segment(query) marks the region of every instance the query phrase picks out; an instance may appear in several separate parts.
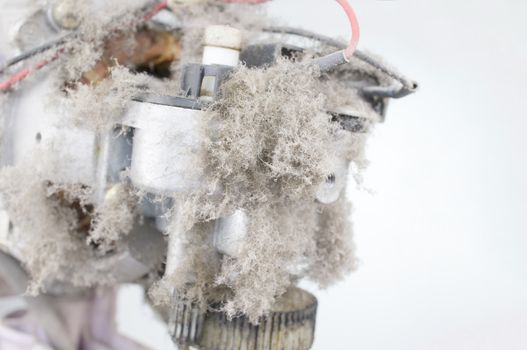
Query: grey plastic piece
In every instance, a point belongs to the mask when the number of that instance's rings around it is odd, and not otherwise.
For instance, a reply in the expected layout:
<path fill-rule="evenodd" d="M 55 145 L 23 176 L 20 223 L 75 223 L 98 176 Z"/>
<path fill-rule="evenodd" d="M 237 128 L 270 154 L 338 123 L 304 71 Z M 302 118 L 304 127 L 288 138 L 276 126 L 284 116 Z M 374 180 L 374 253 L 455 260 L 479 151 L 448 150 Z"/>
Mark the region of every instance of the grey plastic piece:
<path fill-rule="evenodd" d="M 309 63 L 318 66 L 321 72 L 326 72 L 338 66 L 349 62 L 346 59 L 344 51 L 341 50 L 325 56 L 313 60 Z"/>
<path fill-rule="evenodd" d="M 345 130 L 354 133 L 364 133 L 368 132 L 371 121 L 367 120 L 367 119 L 349 115 L 341 114 L 333 114 L 333 121 L 340 123 L 341 127 Z"/>
<path fill-rule="evenodd" d="M 418 87 L 417 82 L 412 85 L 407 87 L 408 86 L 403 85 L 399 87 L 397 86 L 390 86 L 386 87 L 380 86 L 374 86 L 366 87 L 362 89 L 362 93 L 367 96 L 375 96 L 383 98 L 396 98 L 394 99 L 402 98 L 411 94 L 415 92 Z"/>
<path fill-rule="evenodd" d="M 302 48 L 296 46 L 279 43 L 273 43 L 271 44 L 262 44 L 249 46 L 241 52 L 240 61 L 249 68 L 271 66 L 281 57 L 292 59 L 304 52 Z"/>
<path fill-rule="evenodd" d="M 221 86 L 233 69 L 231 66 L 215 65 L 188 64 L 184 67 L 182 80 L 181 83 L 181 89 L 187 98 L 198 99 L 201 95 L 201 89 L 203 81 L 206 77 L 214 77 L 214 98 L 219 94 Z"/>
<path fill-rule="evenodd" d="M 128 244 L 128 249 L 131 256 L 134 259 L 145 266 L 145 271 L 151 271 L 164 262 L 165 258 L 166 242 L 162 233 L 157 230 L 154 220 L 146 219 L 141 223 L 136 221 L 132 230 L 125 239 Z"/>
<path fill-rule="evenodd" d="M 195 99 L 176 96 L 163 95 L 146 93 L 137 96 L 133 98 L 134 101 L 168 106 L 184 108 L 188 109 L 201 110 L 203 106 L 203 103 Z"/>

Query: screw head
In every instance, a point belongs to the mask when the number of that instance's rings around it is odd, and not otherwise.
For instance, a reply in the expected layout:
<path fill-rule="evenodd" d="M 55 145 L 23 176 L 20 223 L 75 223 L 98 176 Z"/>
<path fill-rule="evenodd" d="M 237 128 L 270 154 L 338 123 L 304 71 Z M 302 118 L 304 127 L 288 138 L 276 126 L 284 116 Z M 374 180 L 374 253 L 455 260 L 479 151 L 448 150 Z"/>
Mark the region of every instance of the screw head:
<path fill-rule="evenodd" d="M 52 5 L 51 14 L 52 19 L 56 25 L 62 29 L 71 30 L 78 28 L 81 22 L 81 18 L 79 14 L 79 10 L 76 1 L 68 0 L 59 0 Z"/>

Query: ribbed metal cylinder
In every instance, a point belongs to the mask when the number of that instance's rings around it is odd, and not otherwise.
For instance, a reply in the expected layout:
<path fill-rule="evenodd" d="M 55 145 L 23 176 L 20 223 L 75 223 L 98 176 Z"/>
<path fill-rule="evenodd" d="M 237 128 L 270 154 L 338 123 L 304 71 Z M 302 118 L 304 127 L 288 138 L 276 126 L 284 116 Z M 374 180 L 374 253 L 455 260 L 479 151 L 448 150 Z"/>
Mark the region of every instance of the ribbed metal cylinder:
<path fill-rule="evenodd" d="M 313 344 L 316 319 L 317 305 L 316 298 L 309 293 L 297 288 L 293 288 L 280 299 L 271 313 L 260 321 L 258 325 L 251 324 L 245 316 L 230 319 L 222 312 L 213 312 L 201 313 L 197 306 L 183 302 L 176 302 L 171 312 L 170 332 L 175 342 L 182 347 L 190 346 L 205 350 L 309 350 Z"/>
<path fill-rule="evenodd" d="M 174 341 L 179 345 L 197 345 L 201 337 L 206 314 L 203 313 L 199 307 L 191 303 L 184 301 L 176 301 L 171 310 L 169 322 L 169 331 Z"/>

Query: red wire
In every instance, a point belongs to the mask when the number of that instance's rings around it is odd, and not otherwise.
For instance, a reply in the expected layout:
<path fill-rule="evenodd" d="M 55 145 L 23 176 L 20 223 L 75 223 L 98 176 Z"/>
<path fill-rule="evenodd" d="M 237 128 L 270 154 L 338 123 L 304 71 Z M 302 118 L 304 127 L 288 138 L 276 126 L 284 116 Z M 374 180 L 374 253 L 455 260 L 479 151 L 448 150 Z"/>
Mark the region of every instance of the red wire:
<path fill-rule="evenodd" d="M 39 70 L 45 66 L 52 61 L 53 61 L 57 58 L 54 58 L 50 60 L 44 60 L 40 62 L 35 66 L 26 68 L 16 73 L 12 76 L 6 81 L 0 83 L 0 91 L 6 91 L 19 82 L 25 79 L 34 72 Z"/>
<path fill-rule="evenodd" d="M 351 26 L 352 33 L 352 37 L 348 46 L 345 51 L 345 55 L 348 60 L 352 57 L 357 47 L 360 37 L 360 28 L 358 20 L 355 13 L 353 9 L 347 0 L 335 0 L 340 4 L 344 10 L 350 22 Z"/>

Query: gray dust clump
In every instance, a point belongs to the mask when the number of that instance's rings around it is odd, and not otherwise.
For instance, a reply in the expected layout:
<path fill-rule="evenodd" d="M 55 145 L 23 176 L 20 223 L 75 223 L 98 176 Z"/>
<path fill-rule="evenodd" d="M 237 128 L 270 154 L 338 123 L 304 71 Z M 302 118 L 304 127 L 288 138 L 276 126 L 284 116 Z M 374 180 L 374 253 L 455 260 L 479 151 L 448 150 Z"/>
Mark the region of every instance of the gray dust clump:
<path fill-rule="evenodd" d="M 140 92 L 144 90 L 151 78 L 144 74 L 134 74 L 128 68 L 121 66 L 111 68 L 110 77 L 97 84 L 92 85 L 78 84 L 67 90 L 66 107 L 68 111 L 68 122 L 72 122 L 76 126 L 99 131 L 106 131 L 114 127 L 125 110 L 130 100 Z"/>
<path fill-rule="evenodd" d="M 307 204 L 286 203 L 280 205 L 266 206 L 250 212 L 251 217 L 248 230 L 249 234 L 238 258 L 224 257 L 221 273 L 217 278 L 216 283 L 220 285 L 227 285 L 233 292 L 233 296 L 226 302 L 225 311 L 232 316 L 242 313 L 248 316 L 254 323 L 271 309 L 277 297 L 284 294 L 295 278 L 302 277 L 304 271 L 291 271 L 310 263 L 309 258 L 315 253 L 316 213 L 315 206 Z"/>
<path fill-rule="evenodd" d="M 0 191 L 3 203 L 16 229 L 12 233 L 13 250 L 22 260 L 31 278 L 30 293 L 35 294 L 46 290 L 46 286 L 53 282 L 64 283 L 78 287 L 90 287 L 111 284 L 116 280 L 110 271 L 115 262 L 112 256 L 104 257 L 96 256 L 93 248 L 87 241 L 87 233 L 82 226 L 82 219 L 87 213 L 82 212 L 91 194 L 89 189 L 76 185 L 63 186 L 50 184 L 47 180 L 59 164 L 48 155 L 38 151 L 34 156 L 15 167 L 6 167 L 0 171 Z"/>
<path fill-rule="evenodd" d="M 327 205 L 319 205 L 318 228 L 315 237 L 315 241 L 316 247 L 308 277 L 312 280 L 318 283 L 321 287 L 325 288 L 343 279 L 349 273 L 356 269 L 358 263 L 355 254 L 355 246 L 353 242 L 353 228 L 349 217 L 351 210 L 351 205 L 345 198 L 341 197 L 337 202 Z"/>
<path fill-rule="evenodd" d="M 331 146 L 338 128 L 326 112 L 325 105 L 326 99 L 324 94 L 317 89 L 317 71 L 288 61 L 284 61 L 272 67 L 265 69 L 250 69 L 243 67 L 239 68 L 224 85 L 221 99 L 209 109 L 208 116 L 212 125 L 207 157 L 207 163 L 215 177 L 221 182 L 225 207 L 233 209 L 239 207 L 250 210 L 264 204 L 272 204 L 288 200 L 293 201 L 313 197 L 314 187 L 327 177 L 327 171 L 335 157 L 334 151 Z"/>
<path fill-rule="evenodd" d="M 169 305 L 173 292 L 176 291 L 181 298 L 197 303 L 205 310 L 208 303 L 212 300 L 222 300 L 222 290 L 214 287 L 214 279 L 218 272 L 220 262 L 219 257 L 214 248 L 210 243 L 210 234 L 213 224 L 209 222 L 198 222 L 190 229 L 182 234 L 183 247 L 185 254 L 175 273 L 162 279 L 154 284 L 149 291 L 149 295 L 155 305 Z M 174 230 L 175 220 L 172 221 L 168 229 L 169 232 Z"/>
<path fill-rule="evenodd" d="M 134 224 L 134 220 L 136 216 L 135 211 L 137 200 L 134 195 L 130 192 L 128 188 L 123 185 L 115 185 L 107 191 L 105 198 L 104 203 L 97 208 L 94 213 L 89 234 L 88 243 L 97 245 L 98 251 L 104 253 L 108 252 L 115 248 L 115 244 L 132 230 Z"/>
<path fill-rule="evenodd" d="M 125 35 L 130 38 L 130 49 L 133 49 L 132 38 L 141 19 L 138 15 L 143 7 L 150 2 L 143 0 L 137 1 L 135 0 L 130 4 L 124 1 L 119 1 L 109 2 L 101 7 L 94 6 L 89 2 L 84 2 L 79 5 L 79 14 L 82 19 L 81 24 L 77 31 L 76 35 L 68 41 L 66 45 L 60 49 L 61 53 L 60 58 L 62 62 L 60 72 L 65 81 L 75 81 L 79 79 L 83 73 L 92 69 L 102 56 L 104 52 L 105 42 L 115 37 Z M 99 15 L 104 10 L 104 16 Z M 52 52 L 52 56 L 57 54 Z"/>
<path fill-rule="evenodd" d="M 349 208 L 344 198 L 328 207 L 315 202 L 315 189 L 328 177 L 328 171 L 339 157 L 356 158 L 362 154 L 363 143 L 355 140 L 352 136 L 342 137 L 340 127 L 326 111 L 328 100 L 319 81 L 320 74 L 314 69 L 287 61 L 280 61 L 277 65 L 264 69 L 237 68 L 222 88 L 221 98 L 210 106 L 206 113 L 207 136 L 206 161 L 207 184 L 202 192 L 183 198 L 182 210 L 177 214 L 187 216 L 188 227 L 232 214 L 236 209 L 243 209 L 249 217 L 247 237 L 237 257 L 222 256 L 217 271 L 209 264 L 200 263 L 197 257 L 206 255 L 201 236 L 190 237 L 186 250 L 191 259 L 182 264 L 185 268 L 166 278 L 164 282 L 175 287 L 181 295 L 190 295 L 200 302 L 222 296 L 225 310 L 230 316 L 245 314 L 254 322 L 269 311 L 278 297 L 300 278 L 308 277 L 326 287 L 355 268 L 355 262 L 351 223 L 347 220 Z M 339 139 L 345 149 L 333 146 Z M 193 276 L 195 280 L 188 281 L 187 276 Z"/>
<path fill-rule="evenodd" d="M 345 106 L 373 124 L 381 119 L 377 112 L 349 81 L 385 85 L 391 82 L 374 69 L 353 58 L 351 63 L 324 75 L 304 62 L 280 60 L 273 66 L 255 69 L 236 67 L 221 89 L 220 97 L 205 109 L 202 132 L 204 147 L 196 156 L 196 168 L 204 174 L 202 188 L 191 194 L 167 194 L 179 204 L 168 219 L 167 235 L 181 235 L 184 254 L 177 270 L 156 283 L 150 291 L 151 299 L 158 304 L 168 303 L 173 292 L 205 308 L 213 302 L 221 302 L 222 308 L 229 316 L 246 315 L 255 323 L 270 311 L 278 298 L 301 279 L 306 278 L 326 287 L 338 281 L 357 267 L 352 224 L 348 219 L 351 207 L 343 193 L 335 203 L 325 205 L 316 201 L 317 189 L 344 160 L 350 163 L 356 180 L 360 182 L 361 171 L 368 165 L 364 152 L 368 133 L 360 134 L 344 132 L 332 113 Z M 122 240 L 132 229 L 137 213 L 136 206 L 142 194 L 129 189 L 124 181 L 106 192 L 106 199 L 97 208 L 93 204 L 93 189 L 78 185 L 51 184 L 48 180 L 65 159 L 52 159 L 52 155 L 39 153 L 30 161 L 0 170 L 0 194 L 16 229 L 13 233 L 18 256 L 25 256 L 24 263 L 32 278 L 31 292 L 43 291 L 50 281 L 68 282 L 80 287 L 89 287 L 116 282 L 111 272 Z M 105 45 L 113 38 L 130 37 L 130 51 L 136 44 L 132 40 L 139 21 L 137 11 L 146 0 L 128 8 L 125 2 L 120 1 L 104 16 L 91 16 L 89 7 L 80 6 L 85 18 L 77 35 L 62 48 L 56 63 L 58 82 L 53 94 L 60 96 L 64 127 L 74 127 L 99 133 L 108 132 L 118 124 L 130 100 L 137 94 L 145 91 L 176 95 L 175 85 L 184 64 L 200 62 L 203 48 L 202 39 L 205 28 L 211 24 L 223 24 L 242 29 L 244 43 L 261 40 L 256 33 L 270 21 L 256 7 L 221 4 L 217 1 L 175 8 L 175 12 L 182 28 L 176 30 L 182 38 L 181 58 L 173 63 L 171 81 L 133 72 L 134 67 L 114 66 L 105 80 L 90 84 L 80 83 L 81 75 L 94 67 L 104 54 Z M 230 215 L 241 209 L 248 215 L 247 235 L 237 256 L 220 255 L 210 243 L 215 220 Z M 0 95 L 0 141 L 3 111 L 7 97 Z M 306 54 L 307 59 L 322 52 L 313 51 Z M 53 50 L 46 54 L 50 59 L 59 53 Z"/>

